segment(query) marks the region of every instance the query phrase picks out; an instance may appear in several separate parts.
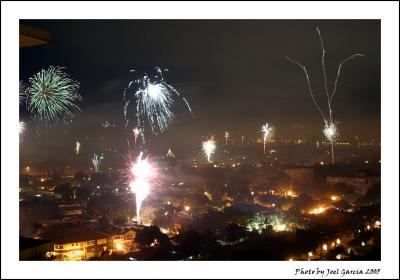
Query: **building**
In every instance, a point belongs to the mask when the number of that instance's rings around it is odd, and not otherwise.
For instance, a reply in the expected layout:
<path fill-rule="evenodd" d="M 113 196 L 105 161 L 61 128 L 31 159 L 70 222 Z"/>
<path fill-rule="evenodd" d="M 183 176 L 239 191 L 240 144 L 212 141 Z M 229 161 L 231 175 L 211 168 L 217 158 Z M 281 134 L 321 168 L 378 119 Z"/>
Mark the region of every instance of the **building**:
<path fill-rule="evenodd" d="M 85 208 L 85 204 L 61 204 L 63 205 L 58 205 L 58 208 L 62 217 L 62 219 L 61 219 L 64 223 L 68 222 L 75 223 L 79 223 L 83 222 L 82 215 Z"/>
<path fill-rule="evenodd" d="M 58 205 L 59 210 L 62 215 L 65 216 L 69 216 L 82 215 L 84 208 L 84 206 L 80 204 L 70 204 L 68 205 L 64 204 L 62 205 Z"/>
<path fill-rule="evenodd" d="M 135 241 L 136 231 L 132 229 L 124 230 L 120 230 L 102 231 L 91 228 L 79 227 L 69 227 L 61 226 L 50 230 L 41 234 L 41 237 L 54 241 L 54 248 L 49 253 L 54 256 L 56 260 L 67 261 L 71 261 L 88 260 L 96 257 L 100 257 L 104 254 L 110 254 L 114 252 L 125 254 L 129 252 L 133 252 L 138 250 Z"/>
<path fill-rule="evenodd" d="M 108 237 L 106 234 L 89 229 L 80 227 L 81 228 L 72 228 L 60 227 L 48 231 L 41 234 L 41 237 L 50 240 L 54 241 L 54 247 L 51 253 L 55 258 L 57 260 L 65 261 L 66 260 L 74 261 L 79 260 L 87 260 L 93 257 L 99 256 L 102 252 L 106 252 L 108 249 Z"/>
<path fill-rule="evenodd" d="M 292 184 L 312 184 L 314 181 L 314 172 L 313 168 L 301 167 L 293 167 L 289 168 L 285 168 L 283 173 L 289 177 Z"/>
<path fill-rule="evenodd" d="M 110 245 L 112 246 L 112 250 L 117 252 L 120 253 L 124 253 L 133 252 L 138 250 L 138 248 L 134 242 L 134 240 L 136 236 L 136 231 L 132 230 L 129 230 L 123 233 L 112 235 L 110 239 Z"/>
<path fill-rule="evenodd" d="M 331 185 L 340 183 L 350 187 L 354 187 L 357 192 L 364 193 L 371 187 L 375 184 L 380 183 L 380 177 L 337 177 L 329 176 L 326 178 L 327 184 Z"/>

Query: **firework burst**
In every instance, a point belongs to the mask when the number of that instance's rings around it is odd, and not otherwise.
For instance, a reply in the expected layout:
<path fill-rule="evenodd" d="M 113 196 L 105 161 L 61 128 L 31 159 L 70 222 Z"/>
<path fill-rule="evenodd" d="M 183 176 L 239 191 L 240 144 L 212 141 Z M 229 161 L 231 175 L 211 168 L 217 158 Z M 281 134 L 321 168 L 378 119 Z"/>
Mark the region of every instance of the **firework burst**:
<path fill-rule="evenodd" d="M 314 104 L 321 115 L 323 119 L 324 124 L 323 133 L 326 138 L 330 141 L 331 149 L 331 163 L 334 164 L 335 163 L 334 148 L 334 143 L 338 136 L 338 132 L 336 123 L 333 116 L 332 99 L 337 90 L 337 86 L 340 76 L 341 71 L 343 64 L 358 56 L 362 57 L 365 55 L 357 53 L 345 59 L 340 62 L 337 70 L 336 77 L 334 84 L 333 90 L 330 92 L 328 87 L 326 70 L 325 67 L 325 57 L 326 51 L 324 47 L 324 42 L 320 31 L 317 26 L 317 30 L 320 41 L 322 53 L 321 62 L 324 81 L 324 86 L 327 99 L 328 114 L 325 114 L 317 102 L 312 91 L 310 80 L 306 67 L 298 62 L 286 56 L 286 58 L 300 67 L 304 72 L 306 77 L 308 89 L 314 103 Z"/>
<path fill-rule="evenodd" d="M 143 202 L 150 193 L 151 183 L 152 178 L 156 175 L 153 167 L 150 163 L 147 157 L 143 157 L 143 152 L 140 152 L 139 156 L 137 157 L 136 162 L 132 162 L 130 166 L 130 173 L 132 179 L 129 184 L 130 189 L 132 193 L 135 193 L 137 222 L 140 223 L 141 219 L 140 218 L 141 207 Z"/>
<path fill-rule="evenodd" d="M 193 115 L 190 105 L 185 98 L 181 96 L 179 92 L 172 86 L 165 81 L 163 75 L 168 69 L 163 70 L 158 67 L 155 68 L 156 74 L 151 76 L 146 74 L 133 81 L 130 82 L 124 93 L 124 114 L 126 125 L 128 127 L 129 118 L 128 110 L 131 102 L 136 102 L 136 121 L 138 126 L 142 133 L 142 138 L 144 138 L 145 125 L 149 125 L 153 134 L 164 133 L 173 122 L 175 118 L 173 108 L 176 97 L 181 98 L 188 110 Z"/>
<path fill-rule="evenodd" d="M 224 134 L 225 138 L 225 146 L 229 145 L 228 144 L 228 142 L 230 135 L 228 131 L 225 131 L 225 136 Z"/>
<path fill-rule="evenodd" d="M 92 162 L 95 172 L 98 173 L 100 169 L 100 165 L 104 158 L 103 153 L 100 157 L 99 155 L 95 153 L 92 159 Z"/>
<path fill-rule="evenodd" d="M 261 131 L 263 136 L 263 149 L 264 155 L 266 152 L 266 144 L 268 139 L 271 135 L 273 131 L 273 127 L 272 127 L 267 123 L 265 123 L 262 127 Z"/>
<path fill-rule="evenodd" d="M 216 148 L 216 144 L 214 138 L 214 136 L 213 135 L 210 139 L 204 142 L 203 141 L 202 147 L 203 151 L 207 157 L 207 161 L 210 162 L 211 155 L 215 152 Z"/>
<path fill-rule="evenodd" d="M 80 146 L 81 146 L 80 142 L 76 141 L 75 146 L 75 152 L 77 156 L 80 152 Z"/>
<path fill-rule="evenodd" d="M 325 123 L 323 131 L 324 136 L 330 141 L 335 141 L 338 136 L 338 133 L 337 124 L 333 122 L 325 121 Z"/>
<path fill-rule="evenodd" d="M 29 84 L 27 92 L 28 104 L 28 109 L 39 123 L 43 123 L 47 125 L 62 120 L 65 122 L 71 120 L 73 117 L 73 112 L 80 109 L 77 103 L 81 100 L 81 96 L 78 94 L 79 88 L 79 83 L 71 78 L 64 72 L 62 67 L 55 67 L 51 66 L 46 70 L 42 70 L 29 79 Z"/>

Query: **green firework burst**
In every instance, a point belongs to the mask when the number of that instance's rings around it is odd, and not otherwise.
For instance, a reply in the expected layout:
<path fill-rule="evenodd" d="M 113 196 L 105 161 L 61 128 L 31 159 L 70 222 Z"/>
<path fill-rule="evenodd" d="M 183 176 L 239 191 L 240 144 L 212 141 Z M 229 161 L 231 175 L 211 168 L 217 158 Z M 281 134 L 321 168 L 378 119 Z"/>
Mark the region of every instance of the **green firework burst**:
<path fill-rule="evenodd" d="M 47 125 L 62 120 L 65 122 L 71 120 L 75 111 L 80 109 L 77 103 L 82 100 L 81 96 L 78 93 L 80 87 L 78 82 L 74 80 L 67 74 L 63 71 L 64 67 L 55 67 L 51 66 L 46 70 L 42 70 L 29 79 L 28 94 L 28 110 L 32 113 L 36 120 Z"/>

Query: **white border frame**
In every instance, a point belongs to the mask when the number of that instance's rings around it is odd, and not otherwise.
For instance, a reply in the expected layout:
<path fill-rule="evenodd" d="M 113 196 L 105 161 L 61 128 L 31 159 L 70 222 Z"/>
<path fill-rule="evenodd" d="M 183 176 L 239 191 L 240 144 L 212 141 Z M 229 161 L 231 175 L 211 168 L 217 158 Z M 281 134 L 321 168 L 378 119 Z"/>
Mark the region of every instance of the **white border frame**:
<path fill-rule="evenodd" d="M 72 2 L 2 2 L 1 3 L 1 93 L 1 163 L 1 276 L 7 278 L 172 278 L 293 278 L 295 268 L 344 268 L 353 269 L 382 268 L 381 274 L 368 277 L 360 275 L 343 278 L 399 278 L 399 272 L 399 148 L 399 81 L 399 3 L 394 1 L 388 2 Z M 11 94 L 17 88 L 19 73 L 19 33 L 18 28 L 19 19 L 46 19 L 44 18 L 59 19 L 381 19 L 382 59 L 382 108 L 381 112 L 382 182 L 382 261 L 378 262 L 198 262 L 108 262 L 84 262 L 78 263 L 56 262 L 20 262 L 18 252 L 18 155 L 19 144 L 18 121 L 18 107 L 8 104 L 18 104 L 17 97 Z M 307 275 L 299 278 L 311 278 Z"/>

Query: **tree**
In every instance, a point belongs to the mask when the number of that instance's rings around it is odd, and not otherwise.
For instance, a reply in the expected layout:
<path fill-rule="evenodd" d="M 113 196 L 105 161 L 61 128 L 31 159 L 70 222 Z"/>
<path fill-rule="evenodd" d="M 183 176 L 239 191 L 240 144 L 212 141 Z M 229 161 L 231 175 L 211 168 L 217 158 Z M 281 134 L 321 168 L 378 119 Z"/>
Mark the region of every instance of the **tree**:
<path fill-rule="evenodd" d="M 165 236 L 166 237 L 168 241 L 168 237 L 165 234 L 161 233 L 160 229 L 156 226 L 151 226 L 149 227 L 145 227 L 141 230 L 137 232 L 135 240 L 138 243 L 139 247 L 143 248 L 151 246 L 151 244 L 155 244 L 156 243 L 159 245 L 166 242 Z"/>
<path fill-rule="evenodd" d="M 83 180 L 86 176 L 87 178 L 87 175 L 81 171 L 77 172 L 74 176 L 74 180 L 80 183 L 81 183 L 85 180 Z"/>
<path fill-rule="evenodd" d="M 182 258 L 186 258 L 190 256 L 197 255 L 201 252 L 202 245 L 203 241 L 199 233 L 195 231 L 191 230 L 190 230 L 183 232 L 176 236 L 175 240 L 178 245 L 178 250 L 179 254 Z"/>
<path fill-rule="evenodd" d="M 241 238 L 245 238 L 247 234 L 246 230 L 242 227 L 236 224 L 232 223 L 226 227 L 224 231 L 225 239 L 229 242 L 236 242 L 240 240 Z"/>
<path fill-rule="evenodd" d="M 54 188 L 54 192 L 56 195 L 60 195 L 62 198 L 66 199 L 70 199 L 70 198 L 73 194 L 73 192 L 70 184 L 68 183 L 63 183 L 65 184 L 58 185 Z"/>

